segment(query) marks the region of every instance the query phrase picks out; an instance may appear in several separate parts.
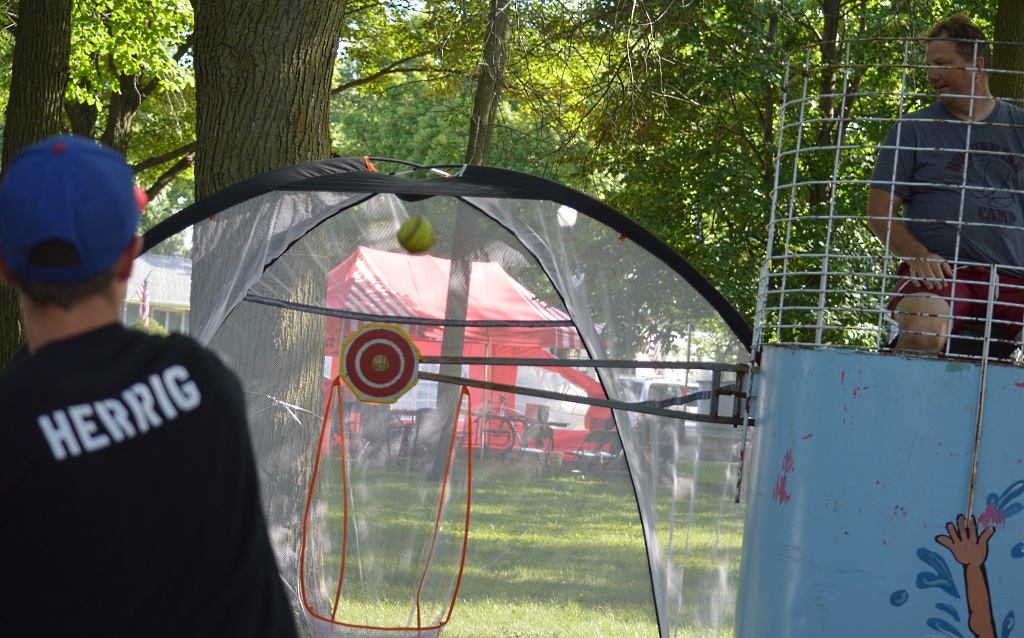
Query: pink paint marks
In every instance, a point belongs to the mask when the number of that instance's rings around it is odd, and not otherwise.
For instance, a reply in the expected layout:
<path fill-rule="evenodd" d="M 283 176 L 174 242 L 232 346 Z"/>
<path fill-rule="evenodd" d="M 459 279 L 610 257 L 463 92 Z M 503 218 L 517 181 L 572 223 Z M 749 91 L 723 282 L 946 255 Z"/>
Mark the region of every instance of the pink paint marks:
<path fill-rule="evenodd" d="M 788 473 L 794 469 L 791 448 L 785 454 L 781 470 L 777 478 L 773 491 L 773 501 L 782 504 L 788 503 L 791 499 L 791 495 L 787 490 L 787 483 Z"/>
<path fill-rule="evenodd" d="M 791 494 L 787 490 L 787 475 L 781 472 L 776 481 L 773 491 L 773 500 L 780 504 L 784 504 L 789 502 L 791 498 Z"/>
<path fill-rule="evenodd" d="M 811 434 L 807 434 L 802 437 L 803 440 L 807 440 L 813 437 L 813 433 Z"/>
<path fill-rule="evenodd" d="M 997 510 L 994 503 L 989 502 L 984 512 L 978 518 L 978 523 L 984 527 L 997 527 L 1003 529 L 1006 523 L 1003 511 Z"/>
<path fill-rule="evenodd" d="M 1024 388 L 1024 383 L 1015 383 L 1015 387 L 1016 386 L 1020 388 Z"/>
<path fill-rule="evenodd" d="M 792 452 L 792 448 L 785 453 L 784 458 L 782 469 L 783 473 L 787 473 L 793 470 L 794 468 Z"/>

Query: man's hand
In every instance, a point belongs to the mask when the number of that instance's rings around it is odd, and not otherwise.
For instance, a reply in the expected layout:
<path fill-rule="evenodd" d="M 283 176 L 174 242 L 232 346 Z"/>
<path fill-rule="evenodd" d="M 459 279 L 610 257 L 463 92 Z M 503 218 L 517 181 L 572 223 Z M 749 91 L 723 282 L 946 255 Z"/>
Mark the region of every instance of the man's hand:
<path fill-rule="evenodd" d="M 910 269 L 911 284 L 918 288 L 923 287 L 928 290 L 938 290 L 942 288 L 952 279 L 953 273 L 951 266 L 944 258 L 934 253 L 927 252 L 921 257 L 907 257 L 903 259 Z"/>
<path fill-rule="evenodd" d="M 883 244 L 889 253 L 900 257 L 910 268 L 911 283 L 914 287 L 935 290 L 941 289 L 953 276 L 952 268 L 944 258 L 930 251 L 913 236 L 900 217 L 899 212 L 904 200 L 893 193 L 875 188 L 869 190 L 867 214 L 869 228 Z"/>

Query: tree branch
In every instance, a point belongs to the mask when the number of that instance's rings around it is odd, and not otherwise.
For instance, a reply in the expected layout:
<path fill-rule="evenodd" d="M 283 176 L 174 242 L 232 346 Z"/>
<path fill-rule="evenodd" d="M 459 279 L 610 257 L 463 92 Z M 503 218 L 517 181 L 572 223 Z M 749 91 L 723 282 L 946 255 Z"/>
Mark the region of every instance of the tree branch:
<path fill-rule="evenodd" d="M 167 162 L 174 159 L 190 154 L 194 155 L 197 143 L 193 142 L 162 155 L 150 158 L 136 164 L 132 168 L 134 173 L 136 174 Z"/>
<path fill-rule="evenodd" d="M 146 191 L 146 193 L 150 200 L 156 197 L 164 188 L 195 163 L 195 152 L 189 152 L 186 156 L 181 159 L 161 175 L 158 178 Z"/>
<path fill-rule="evenodd" d="M 356 87 L 370 83 L 389 74 L 428 70 L 426 67 L 402 68 L 398 67 L 415 59 L 425 56 L 427 52 L 424 51 L 396 61 L 373 74 L 344 83 L 332 88 L 330 94 L 333 96 Z"/>

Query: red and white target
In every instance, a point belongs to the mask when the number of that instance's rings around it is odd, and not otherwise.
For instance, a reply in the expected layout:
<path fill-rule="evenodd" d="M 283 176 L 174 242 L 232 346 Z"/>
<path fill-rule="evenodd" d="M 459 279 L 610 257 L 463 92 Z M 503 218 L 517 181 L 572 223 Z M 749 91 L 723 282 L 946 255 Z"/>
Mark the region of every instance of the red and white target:
<path fill-rule="evenodd" d="M 350 389 L 364 402 L 393 403 L 417 383 L 420 353 L 407 334 L 398 325 L 368 324 L 355 333 L 345 341 L 342 350 L 342 375 Z"/>

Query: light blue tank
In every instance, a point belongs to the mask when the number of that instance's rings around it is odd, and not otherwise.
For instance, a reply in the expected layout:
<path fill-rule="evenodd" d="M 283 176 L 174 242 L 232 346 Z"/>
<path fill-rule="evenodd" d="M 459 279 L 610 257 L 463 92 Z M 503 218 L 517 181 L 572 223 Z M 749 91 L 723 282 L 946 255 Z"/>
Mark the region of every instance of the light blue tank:
<path fill-rule="evenodd" d="M 791 346 L 765 346 L 757 383 L 754 465 L 747 473 L 751 480 L 738 601 L 737 637 L 969 636 L 964 570 L 948 549 L 935 541 L 970 505 L 981 526 L 995 527 L 985 564 L 993 614 L 1001 637 L 1010 636 L 1016 615 L 1024 611 L 1024 515 L 1018 516 L 1024 505 L 1024 369 L 1009 365 L 987 365 L 983 392 L 981 362 Z M 975 460 L 975 433 L 980 437 Z"/>

